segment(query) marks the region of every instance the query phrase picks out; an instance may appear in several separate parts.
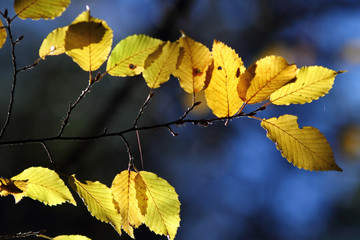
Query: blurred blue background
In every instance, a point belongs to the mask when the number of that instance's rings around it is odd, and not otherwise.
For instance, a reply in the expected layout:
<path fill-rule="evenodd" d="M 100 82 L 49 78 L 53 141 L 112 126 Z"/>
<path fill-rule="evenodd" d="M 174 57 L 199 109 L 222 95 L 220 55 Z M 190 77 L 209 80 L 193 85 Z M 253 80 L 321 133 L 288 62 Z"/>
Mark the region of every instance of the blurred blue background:
<path fill-rule="evenodd" d="M 336 70 L 348 70 L 337 77 L 332 90 L 324 97 L 310 104 L 286 106 L 270 106 L 266 111 L 259 113 L 258 117 L 274 117 L 287 113 L 299 116 L 299 126 L 315 126 L 326 136 L 333 149 L 336 160 L 344 172 L 312 172 L 298 169 L 283 158 L 257 121 L 244 118 L 234 120 L 226 127 L 220 122 L 205 128 L 189 125 L 173 129 L 180 134 L 173 138 L 165 128 L 140 133 L 145 170 L 155 172 L 175 187 L 181 202 L 181 222 L 176 239 L 360 239 L 360 110 L 360 0 L 304 0 L 300 1 L 260 0 L 193 0 L 159 0 L 73 1 L 62 16 L 50 21 L 15 20 L 13 24 L 14 36 L 26 36 L 17 47 L 19 66 L 30 64 L 38 58 L 38 50 L 42 41 L 53 29 L 67 25 L 89 5 L 93 16 L 105 20 L 115 33 L 113 46 L 128 35 L 141 33 L 173 42 L 180 37 L 180 29 L 185 31 L 187 35 L 211 48 L 214 38 L 235 49 L 247 67 L 260 58 L 272 54 L 280 55 L 298 66 L 320 65 Z M 88 77 L 70 58 L 65 56 L 49 57 L 33 70 L 19 74 L 13 118 L 4 139 L 15 139 L 56 135 L 67 110 L 69 102 L 73 102 L 86 86 Z M 102 132 L 105 127 L 112 132 L 130 127 L 149 91 L 142 77 L 122 78 L 105 76 L 92 90 L 75 110 L 65 132 L 66 136 L 84 136 Z M 0 198 L 0 235 L 26 231 L 46 229 L 49 236 L 64 234 L 83 234 L 93 239 L 128 239 L 125 233 L 119 238 L 109 225 L 100 222 L 91 217 L 84 207 L 75 208 L 68 204 L 51 208 L 26 198 L 16 205 L 11 197 Z M 67 174 L 76 173 L 79 179 L 101 181 L 109 186 L 114 176 L 127 168 L 128 159 L 125 146 L 119 137 L 87 142 L 53 142 L 48 144 L 60 169 Z M 157 90 L 154 97 L 140 120 L 139 125 L 162 123 L 179 118 L 190 104 L 191 97 L 182 91 L 174 78 Z M 31 166 L 51 167 L 45 152 L 39 144 L 18 146 L 0 146 L 0 177 L 10 177 Z M 0 52 L 0 123 L 5 120 L 12 78 L 10 46 L 8 41 Z M 136 137 L 133 133 L 126 136 L 131 144 L 137 167 L 141 167 Z M 155 235 L 142 226 L 135 234 L 137 239 L 167 239 Z M 195 118 L 213 117 L 204 102 L 190 117 Z M 12 1 L 0 0 L 0 12 L 8 8 L 10 16 L 14 14 Z M 204 101 L 200 95 L 196 99 Z"/>

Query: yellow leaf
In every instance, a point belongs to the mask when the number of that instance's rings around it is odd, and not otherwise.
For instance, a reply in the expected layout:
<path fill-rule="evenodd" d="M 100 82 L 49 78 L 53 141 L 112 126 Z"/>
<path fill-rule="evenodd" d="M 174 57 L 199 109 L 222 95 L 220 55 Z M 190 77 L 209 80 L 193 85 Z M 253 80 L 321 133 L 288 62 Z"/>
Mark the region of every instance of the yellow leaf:
<path fill-rule="evenodd" d="M 68 25 L 67 27 L 58 28 L 52 31 L 43 41 L 41 46 L 39 50 L 39 56 L 44 59 L 45 59 L 46 56 L 51 55 L 53 56 L 62 54 L 66 52 L 65 47 L 65 41 L 66 33 L 68 29 Z"/>
<path fill-rule="evenodd" d="M 144 171 L 140 171 L 135 177 L 136 189 L 138 191 L 144 191 L 138 194 L 146 197 L 142 201 L 146 201 L 146 204 L 142 203 L 139 197 L 138 200 L 140 205 L 146 206 L 145 223 L 149 228 L 151 230 L 158 234 L 165 235 L 169 236 L 170 239 L 174 239 L 180 222 L 180 203 L 178 199 L 178 196 L 174 189 L 168 182 L 161 178 L 156 175 L 156 174 Z"/>
<path fill-rule="evenodd" d="M 135 181 L 135 176 L 138 174 L 132 171 L 124 170 L 114 178 L 111 189 L 114 200 L 115 200 L 116 206 L 121 215 L 122 221 L 121 225 L 125 232 L 126 232 L 134 239 L 133 228 L 139 227 L 144 221 L 144 216 L 142 215 L 138 206 L 138 202 L 136 198 Z"/>
<path fill-rule="evenodd" d="M 0 178 L 0 196 L 8 196 L 6 195 L 12 194 L 13 195 L 15 199 L 15 203 L 18 203 L 24 196 L 26 189 L 27 185 L 27 181 L 17 180 L 12 180 L 4 178 Z"/>
<path fill-rule="evenodd" d="M 111 189 L 105 185 L 97 181 L 95 182 L 87 181 L 83 183 L 76 179 L 75 175 L 72 175 L 69 179 L 69 183 L 72 188 L 77 192 L 82 199 L 84 203 L 87 207 L 92 216 L 101 221 L 111 224 L 117 232 L 121 235 L 121 215 L 117 211 L 114 204 Z"/>
<path fill-rule="evenodd" d="M 238 91 L 239 97 L 244 101 L 246 101 L 246 95 L 247 91 L 250 86 L 251 80 L 254 78 L 255 74 L 256 64 L 254 64 L 248 68 L 243 74 L 241 74 L 237 89 Z"/>
<path fill-rule="evenodd" d="M 238 56 L 235 51 L 221 42 L 214 40 L 212 52 L 214 62 L 214 66 L 211 78 L 208 86 L 205 90 L 205 94 L 208 106 L 212 109 L 213 113 L 218 117 L 227 117 L 236 114 L 243 102 L 240 98 L 237 91 L 237 86 L 241 75 L 245 70 L 242 60 Z"/>
<path fill-rule="evenodd" d="M 176 42 L 172 43 L 169 41 L 162 47 L 162 51 L 158 58 L 156 58 L 152 64 L 143 71 L 143 76 L 147 84 L 151 88 L 158 88 L 163 83 L 169 80 L 170 76 L 176 69 L 177 60 L 178 60 L 180 45 Z"/>
<path fill-rule="evenodd" d="M 172 74 L 179 79 L 180 85 L 186 92 L 191 93 L 195 93 L 200 92 L 203 88 L 205 84 L 206 71 L 211 63 L 211 54 L 208 48 L 202 44 L 193 40 L 182 32 L 182 36 L 179 40 L 180 46 L 184 49 L 182 59 L 179 68 Z"/>
<path fill-rule="evenodd" d="M 343 72 L 338 72 L 319 66 L 302 67 L 297 73 L 297 77 L 295 82 L 287 84 L 275 92 L 271 95 L 270 100 L 273 104 L 280 105 L 299 104 L 309 103 L 327 94 L 332 87 L 336 75 Z"/>
<path fill-rule="evenodd" d="M 84 71 L 95 71 L 106 61 L 111 49 L 113 34 L 111 29 L 105 21 L 92 17 L 89 10 L 80 14 L 68 28 L 65 39 L 65 46 L 66 54 L 70 56 Z"/>
<path fill-rule="evenodd" d="M 291 163 L 292 163 L 300 169 L 321 171 L 326 170 L 330 170 L 343 171 L 335 162 L 332 150 L 324 135 L 317 129 L 313 127 L 304 127 L 300 130 L 297 121 L 297 116 L 289 115 L 284 115 L 277 118 L 263 119 L 261 125 L 263 128 L 267 130 L 267 137 L 276 143 L 277 148 L 281 151 L 283 157 L 284 157 Z"/>
<path fill-rule="evenodd" d="M 15 11 L 20 18 L 25 19 L 30 18 L 36 20 L 41 18 L 46 19 L 53 19 L 61 15 L 66 9 L 70 3 L 70 0 L 16 0 L 14 2 L 14 7 Z"/>
<path fill-rule="evenodd" d="M 110 75 L 123 77 L 137 75 L 144 71 L 144 67 L 145 61 L 149 55 L 155 51 L 163 41 L 144 35 L 132 35 L 120 41 L 111 52 L 109 59 L 107 63 L 107 70 Z"/>
<path fill-rule="evenodd" d="M 91 239 L 85 236 L 79 235 L 60 235 L 51 239 L 56 240 L 91 240 Z"/>
<path fill-rule="evenodd" d="M 284 58 L 277 56 L 269 56 L 258 60 L 255 64 L 255 69 L 249 68 L 254 72 L 254 76 L 246 93 L 246 102 L 250 104 L 255 104 L 267 100 L 271 94 L 283 86 L 291 80 L 295 78 L 297 68 L 294 64 L 290 65 L 287 62 Z"/>
<path fill-rule="evenodd" d="M 1 28 L 3 27 L 3 24 L 1 20 L 0 21 L 0 48 L 2 48 L 5 42 L 7 37 L 7 33 L 5 28 Z"/>
<path fill-rule="evenodd" d="M 69 190 L 56 172 L 52 170 L 46 168 L 40 167 L 30 167 L 19 174 L 11 178 L 11 180 L 20 180 L 27 181 L 26 192 L 25 190 L 23 195 L 42 202 L 47 205 L 52 206 L 56 205 L 61 204 L 67 201 L 72 204 L 76 206 L 76 203 L 72 195 Z"/>

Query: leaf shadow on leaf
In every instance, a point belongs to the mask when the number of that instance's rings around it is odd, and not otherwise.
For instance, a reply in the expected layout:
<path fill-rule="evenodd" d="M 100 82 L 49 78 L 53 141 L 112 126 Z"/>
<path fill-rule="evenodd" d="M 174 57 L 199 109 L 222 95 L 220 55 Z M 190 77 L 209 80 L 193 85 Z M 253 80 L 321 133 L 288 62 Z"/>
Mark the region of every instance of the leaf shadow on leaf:
<path fill-rule="evenodd" d="M 74 24 L 70 25 L 66 33 L 65 42 L 65 47 L 66 51 L 69 51 L 73 49 L 81 49 L 90 45 L 90 44 L 99 43 L 103 38 L 105 34 L 106 30 L 102 23 L 90 22 L 81 22 Z"/>

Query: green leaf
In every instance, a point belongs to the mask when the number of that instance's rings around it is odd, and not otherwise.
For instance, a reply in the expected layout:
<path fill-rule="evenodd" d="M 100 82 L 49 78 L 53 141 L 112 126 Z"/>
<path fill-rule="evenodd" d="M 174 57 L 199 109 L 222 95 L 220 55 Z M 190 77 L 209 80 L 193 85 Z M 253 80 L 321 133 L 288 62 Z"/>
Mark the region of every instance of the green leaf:
<path fill-rule="evenodd" d="M 143 196 L 143 198 L 137 197 L 140 206 L 146 206 L 145 223 L 149 228 L 151 230 L 158 234 L 169 236 L 170 239 L 174 239 L 180 222 L 180 203 L 178 199 L 178 196 L 173 187 L 165 180 L 150 172 L 141 171 L 135 176 L 136 191 L 141 193 L 136 195 Z"/>
<path fill-rule="evenodd" d="M 163 42 L 163 41 L 144 35 L 132 35 L 120 41 L 115 47 L 112 51 L 108 60 L 107 65 L 107 70 L 110 75 L 123 77 L 137 75 L 144 71 L 145 61 L 149 55 L 155 51 Z"/>
<path fill-rule="evenodd" d="M 83 183 L 76 179 L 75 175 L 73 175 L 68 179 L 71 187 L 79 194 L 91 215 L 101 221 L 111 224 L 117 232 L 121 235 L 121 215 L 117 211 L 114 204 L 111 189 L 105 185 L 97 181 L 96 182 L 88 181 Z"/>
<path fill-rule="evenodd" d="M 39 50 L 39 56 L 44 59 L 45 59 L 45 57 L 50 55 L 51 56 L 58 55 L 62 54 L 66 52 L 65 45 L 65 41 L 66 33 L 68 29 L 68 25 L 67 27 L 58 28 L 52 31 L 43 41 L 41 46 Z"/>
<path fill-rule="evenodd" d="M 18 16 L 23 19 L 31 18 L 32 19 L 37 20 L 41 18 L 46 19 L 53 19 L 61 15 L 66 9 L 70 3 L 70 0 L 16 0 L 14 2 L 14 9 Z"/>
<path fill-rule="evenodd" d="M 27 181 L 27 186 L 23 195 L 42 202 L 47 205 L 52 206 L 56 205 L 61 204 L 67 201 L 72 204 L 76 206 L 76 203 L 72 195 L 69 190 L 56 172 L 52 170 L 46 168 L 40 167 L 30 167 L 19 174 L 11 178 L 11 180 L 18 180 Z"/>
<path fill-rule="evenodd" d="M 332 150 L 324 135 L 317 129 L 313 127 L 304 127 L 300 130 L 297 121 L 297 116 L 289 115 L 284 115 L 277 118 L 263 119 L 261 125 L 263 128 L 267 130 L 267 137 L 276 143 L 277 148 L 281 151 L 282 156 L 299 168 L 310 170 L 330 170 L 343 171 L 335 162 Z"/>
<path fill-rule="evenodd" d="M 329 92 L 333 85 L 336 75 L 343 72 L 338 72 L 319 66 L 312 66 L 308 67 L 303 67 L 297 72 L 296 81 L 288 84 L 284 86 L 275 92 L 271 95 L 270 100 L 273 104 L 279 105 L 300 104 L 309 103 L 323 96 Z"/>

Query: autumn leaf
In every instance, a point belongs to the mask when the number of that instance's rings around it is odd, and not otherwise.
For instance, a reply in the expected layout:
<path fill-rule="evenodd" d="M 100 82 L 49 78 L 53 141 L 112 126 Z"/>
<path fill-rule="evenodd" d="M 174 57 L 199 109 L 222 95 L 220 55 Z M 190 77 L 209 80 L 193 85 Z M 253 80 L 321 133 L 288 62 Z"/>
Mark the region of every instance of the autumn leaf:
<path fill-rule="evenodd" d="M 53 56 L 62 54 L 66 52 L 65 45 L 65 41 L 66 33 L 69 27 L 68 26 L 64 27 L 58 28 L 52 31 L 43 41 L 41 46 L 39 50 L 39 56 L 43 59 L 45 59 L 45 57 L 50 55 Z"/>
<path fill-rule="evenodd" d="M 91 239 L 85 236 L 79 235 L 60 235 L 51 239 L 56 240 L 91 240 Z"/>
<path fill-rule="evenodd" d="M 279 89 L 271 95 L 270 100 L 273 104 L 280 105 L 299 104 L 309 103 L 323 96 L 329 92 L 333 85 L 336 74 L 342 73 L 341 71 L 337 72 L 320 66 L 311 66 L 309 67 L 303 67 L 297 72 L 296 81 L 288 84 Z"/>
<path fill-rule="evenodd" d="M 66 9 L 70 3 L 70 0 L 55 0 L 57 1 L 51 0 L 14 0 L 14 9 L 17 14 L 20 18 L 25 19 L 30 18 L 34 20 L 37 20 L 41 18 L 46 19 L 53 19 L 61 15 Z"/>
<path fill-rule="evenodd" d="M 342 169 L 336 164 L 331 147 L 322 133 L 317 129 L 313 127 L 304 127 L 300 130 L 297 121 L 297 116 L 289 115 L 284 115 L 277 118 L 263 119 L 261 125 L 263 128 L 267 130 L 267 137 L 276 143 L 277 148 L 281 151 L 282 156 L 286 158 L 290 162 L 300 169 L 321 171 L 326 170 L 331 170 L 342 171 Z"/>
<path fill-rule="evenodd" d="M 66 54 L 70 56 L 84 71 L 95 71 L 106 61 L 111 49 L 113 34 L 111 29 L 105 21 L 92 17 L 89 10 L 80 14 L 68 27 L 65 38 L 65 46 Z"/>
<path fill-rule="evenodd" d="M 143 76 L 148 86 L 152 89 L 160 87 L 160 84 L 164 83 L 169 80 L 171 74 L 176 70 L 176 66 L 179 54 L 180 46 L 177 42 L 173 43 L 169 41 L 162 47 L 162 52 L 154 61 L 150 66 L 145 68 L 143 72 Z"/>
<path fill-rule="evenodd" d="M 40 167 L 30 167 L 19 174 L 11 178 L 12 181 L 26 181 L 27 185 L 26 189 L 24 192 L 24 196 L 29 197 L 35 200 L 42 202 L 47 205 L 52 206 L 56 205 L 61 204 L 67 201 L 72 204 L 76 206 L 76 203 L 72 195 L 69 190 L 56 172 L 52 170 L 46 168 Z"/>
<path fill-rule="evenodd" d="M 149 228 L 151 230 L 158 234 L 165 235 L 169 236 L 170 239 L 174 239 L 180 222 L 180 218 L 179 214 L 180 210 L 180 203 L 177 195 L 174 188 L 165 180 L 157 176 L 156 174 L 144 171 L 140 171 L 135 177 L 136 191 L 144 191 L 138 194 L 147 197 L 143 199 L 138 198 L 139 204 L 145 206 L 146 206 L 145 223 Z M 141 201 L 147 202 L 145 204 L 141 203 Z"/>
<path fill-rule="evenodd" d="M 144 217 L 141 212 L 138 206 L 138 202 L 136 198 L 135 181 L 135 176 L 138 174 L 132 171 L 124 170 L 114 178 L 111 189 L 117 208 L 121 215 L 122 221 L 121 223 L 122 227 L 127 234 L 133 238 L 135 238 L 133 232 L 133 228 L 139 227 L 144 221 Z"/>
<path fill-rule="evenodd" d="M 286 60 L 279 56 L 268 56 L 257 61 L 253 66 L 249 68 L 250 73 L 246 73 L 246 76 L 254 75 L 251 80 L 250 85 L 246 92 L 246 102 L 250 104 L 255 104 L 267 100 L 271 94 L 283 86 L 291 80 L 295 78 L 296 74 L 297 67 L 293 64 L 288 64 Z M 244 91 L 239 91 L 239 94 L 245 92 Z"/>
<path fill-rule="evenodd" d="M 182 35 L 178 42 L 183 49 L 183 54 L 181 62 L 177 70 L 172 74 L 179 79 L 180 85 L 186 92 L 191 93 L 196 93 L 200 92 L 203 88 L 205 84 L 206 71 L 212 60 L 211 58 L 211 54 L 208 48 L 201 43 L 195 41 L 186 35 L 182 31 Z"/>
<path fill-rule="evenodd" d="M 24 197 L 27 185 L 27 181 L 19 180 L 12 180 L 4 178 L 0 178 L 0 196 L 6 196 L 10 194 L 14 196 L 15 200 L 15 203 L 17 203 Z"/>
<path fill-rule="evenodd" d="M 155 51 L 163 42 L 161 40 L 157 39 L 144 35 L 132 35 L 120 41 L 115 47 L 112 51 L 109 57 L 106 70 L 110 75 L 123 77 L 137 75 L 143 72 L 144 70 L 145 61 L 149 55 Z"/>
<path fill-rule="evenodd" d="M 0 48 L 2 48 L 6 40 L 7 36 L 7 32 L 5 28 L 1 28 L 3 27 L 3 24 L 1 20 L 0 21 Z"/>
<path fill-rule="evenodd" d="M 88 181 L 83 183 L 76 179 L 75 174 L 68 178 L 70 185 L 79 195 L 82 199 L 84 203 L 87 207 L 92 216 L 101 221 L 111 224 L 117 232 L 121 235 L 121 215 L 117 211 L 114 204 L 111 189 L 105 185 L 97 181 L 96 182 Z"/>
<path fill-rule="evenodd" d="M 243 102 L 240 98 L 237 91 L 237 87 L 240 76 L 245 70 L 242 60 L 238 56 L 235 51 L 221 42 L 215 40 L 213 44 L 212 54 L 214 61 L 214 66 L 211 78 L 208 86 L 205 90 L 205 94 L 208 106 L 212 109 L 213 113 L 218 117 L 227 117 L 236 114 Z"/>

